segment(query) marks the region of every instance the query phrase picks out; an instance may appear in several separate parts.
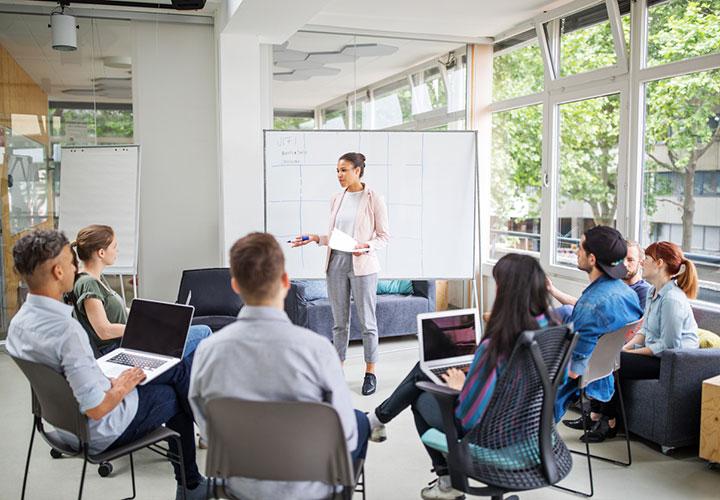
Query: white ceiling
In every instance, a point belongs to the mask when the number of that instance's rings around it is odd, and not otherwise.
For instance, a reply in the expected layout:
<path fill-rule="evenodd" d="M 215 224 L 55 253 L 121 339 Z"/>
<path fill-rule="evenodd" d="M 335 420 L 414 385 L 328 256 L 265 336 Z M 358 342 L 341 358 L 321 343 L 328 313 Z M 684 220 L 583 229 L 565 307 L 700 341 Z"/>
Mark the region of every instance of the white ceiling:
<path fill-rule="evenodd" d="M 290 38 L 288 48 L 308 52 L 324 52 L 341 50 L 345 45 L 368 43 L 376 43 L 398 47 L 398 51 L 388 56 L 368 57 L 357 58 L 356 62 L 327 64 L 327 66 L 341 69 L 339 74 L 331 76 L 316 76 L 304 81 L 273 81 L 273 103 L 275 108 L 290 109 L 311 109 L 336 97 L 350 93 L 354 90 L 382 80 L 435 57 L 442 56 L 459 47 L 458 43 L 448 43 L 368 37 L 306 33 L 297 33 Z M 281 68 L 276 68 L 277 72 L 286 71 Z"/>
<path fill-rule="evenodd" d="M 536 16 L 546 10 L 565 4 L 572 0 L 507 0 L 499 1 L 477 0 L 449 0 L 444 1 L 432 0 L 331 0 L 326 7 L 311 20 L 311 24 L 344 27 L 363 30 L 381 30 L 408 33 L 417 33 L 472 37 L 492 37 Z"/>
<path fill-rule="evenodd" d="M 71 52 L 62 52 L 51 49 L 51 31 L 48 27 L 49 19 L 45 16 L 9 14 L 0 14 L 0 45 L 5 47 L 22 68 L 42 87 L 52 100 L 83 101 L 92 101 L 92 96 L 73 96 L 62 92 L 68 89 L 82 89 L 89 91 L 93 89 L 92 80 L 99 78 L 127 78 L 131 73 L 127 70 L 107 68 L 103 65 L 102 58 L 110 56 L 123 56 L 130 57 L 132 53 L 130 22 L 118 20 L 92 20 L 78 17 L 78 50 Z M 131 98 L 97 96 L 97 102 L 131 102 Z"/>

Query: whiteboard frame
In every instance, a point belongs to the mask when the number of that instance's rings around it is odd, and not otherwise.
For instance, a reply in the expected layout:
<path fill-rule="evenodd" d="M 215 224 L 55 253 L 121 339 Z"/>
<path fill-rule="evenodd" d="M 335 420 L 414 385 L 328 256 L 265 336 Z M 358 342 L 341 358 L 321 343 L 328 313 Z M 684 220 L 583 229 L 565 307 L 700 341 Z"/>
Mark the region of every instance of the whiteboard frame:
<path fill-rule="evenodd" d="M 473 212 L 473 226 L 472 275 L 465 277 L 411 277 L 405 276 L 401 277 L 385 276 L 382 279 L 436 280 L 452 279 L 465 280 L 472 280 L 474 289 L 476 287 L 475 278 L 478 273 L 478 267 L 477 250 L 480 246 L 478 226 L 479 214 L 479 179 L 478 170 L 479 166 L 478 143 L 478 130 L 454 130 L 442 131 L 420 130 L 391 130 L 385 129 L 375 130 L 353 129 L 290 130 L 268 129 L 263 129 L 263 228 L 266 233 L 268 229 L 267 180 L 268 175 L 267 166 L 267 155 L 268 133 L 336 133 L 340 132 L 349 133 L 386 133 L 398 134 L 402 133 L 421 134 L 470 134 L 474 135 L 475 155 L 473 173 L 474 177 Z M 291 278 L 301 280 L 311 280 L 319 278 Z"/>
<path fill-rule="evenodd" d="M 142 169 L 141 166 L 141 146 L 138 144 L 124 144 L 104 145 L 76 146 L 62 146 L 61 150 L 107 149 L 126 148 L 135 148 L 137 156 L 137 170 L 135 190 L 135 218 L 134 222 L 135 244 L 133 249 L 134 257 L 132 266 L 108 266 L 102 274 L 113 275 L 132 276 L 137 277 L 139 256 L 139 230 L 140 208 L 140 193 L 139 193 Z M 61 185 L 60 189 L 62 194 L 62 152 L 61 155 L 60 167 L 61 171 Z"/>

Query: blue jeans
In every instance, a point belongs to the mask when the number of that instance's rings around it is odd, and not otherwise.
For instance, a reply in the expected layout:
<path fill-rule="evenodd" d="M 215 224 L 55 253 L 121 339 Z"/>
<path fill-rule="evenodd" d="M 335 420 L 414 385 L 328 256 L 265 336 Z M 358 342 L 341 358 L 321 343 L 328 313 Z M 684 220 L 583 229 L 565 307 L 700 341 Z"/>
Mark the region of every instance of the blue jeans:
<path fill-rule="evenodd" d="M 192 488 L 198 485 L 202 477 L 197 467 L 193 415 L 188 400 L 188 393 L 192 364 L 194 356 L 192 352 L 180 363 L 147 384 L 137 387 L 138 395 L 138 408 L 135 416 L 129 426 L 111 446 L 116 447 L 128 444 L 143 437 L 163 424 L 179 433 L 184 462 L 184 469 L 187 487 Z M 181 483 L 180 465 L 173 463 L 176 482 Z M 170 440 L 169 447 L 171 452 L 177 454 L 178 450 L 175 440 Z"/>
<path fill-rule="evenodd" d="M 363 459 L 366 457 L 367 447 L 370 431 L 369 421 L 366 414 L 358 410 L 354 410 L 357 423 L 358 437 L 356 448 L 351 453 L 352 460 L 355 462 L 359 459 Z"/>

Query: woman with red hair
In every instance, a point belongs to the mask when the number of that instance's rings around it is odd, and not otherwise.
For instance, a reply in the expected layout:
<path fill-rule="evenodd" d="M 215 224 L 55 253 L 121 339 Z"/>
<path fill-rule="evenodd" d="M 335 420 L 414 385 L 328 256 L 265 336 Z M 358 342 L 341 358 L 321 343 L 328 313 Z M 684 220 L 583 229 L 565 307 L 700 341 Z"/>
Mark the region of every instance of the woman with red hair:
<path fill-rule="evenodd" d="M 662 241 L 649 245 L 646 249 L 643 264 L 643 278 L 652 285 L 648 293 L 642 329 L 625 345 L 621 354 L 620 371 L 615 375 L 620 377 L 621 387 L 627 379 L 658 379 L 660 371 L 661 354 L 664 350 L 698 348 L 697 326 L 689 300 L 696 298 L 698 290 L 698 277 L 694 264 L 685 257 L 680 247 L 672 242 Z M 609 428 L 591 431 L 588 436 L 589 442 L 599 442 L 616 435 L 617 431 L 615 420 L 619 412 L 618 392 L 616 391 L 611 401 L 602 405 L 601 413 L 609 422 Z"/>

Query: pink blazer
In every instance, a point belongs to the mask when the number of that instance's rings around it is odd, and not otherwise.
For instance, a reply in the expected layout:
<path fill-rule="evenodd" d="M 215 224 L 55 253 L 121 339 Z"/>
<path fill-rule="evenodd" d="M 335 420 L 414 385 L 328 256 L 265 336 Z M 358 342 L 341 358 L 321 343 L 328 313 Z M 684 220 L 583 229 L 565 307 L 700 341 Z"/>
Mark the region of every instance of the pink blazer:
<path fill-rule="evenodd" d="M 380 266 L 376 251 L 385 247 L 390 239 L 388 223 L 387 209 L 383 198 L 372 190 L 365 186 L 358 208 L 353 237 L 359 243 L 367 243 L 370 247 L 370 251 L 359 256 L 353 256 L 353 271 L 356 276 L 368 275 L 380 272 Z M 328 234 L 319 236 L 319 244 L 327 246 L 329 241 L 329 235 L 335 226 L 336 217 L 346 190 L 333 195 L 331 202 L 330 224 Z M 325 266 L 326 272 L 328 267 L 331 249 L 328 248 Z"/>

